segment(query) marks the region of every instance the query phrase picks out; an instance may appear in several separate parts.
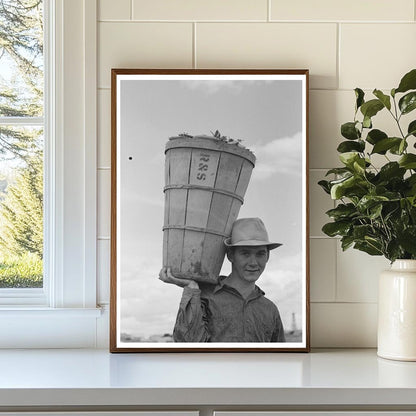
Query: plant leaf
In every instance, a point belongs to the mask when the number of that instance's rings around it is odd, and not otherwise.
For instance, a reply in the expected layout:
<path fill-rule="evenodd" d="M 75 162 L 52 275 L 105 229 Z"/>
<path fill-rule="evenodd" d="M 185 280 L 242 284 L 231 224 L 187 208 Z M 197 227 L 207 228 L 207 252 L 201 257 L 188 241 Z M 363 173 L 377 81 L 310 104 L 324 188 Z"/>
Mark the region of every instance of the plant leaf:
<path fill-rule="evenodd" d="M 361 157 L 359 155 L 357 152 L 346 152 L 339 155 L 339 157 L 340 161 L 347 166 L 352 167 L 354 162 Z"/>
<path fill-rule="evenodd" d="M 411 92 L 403 96 L 399 101 L 399 107 L 402 114 L 406 114 L 412 111 L 416 108 L 416 92 Z"/>
<path fill-rule="evenodd" d="M 372 124 L 371 117 L 367 116 L 364 116 L 362 124 L 364 128 L 372 128 Z"/>
<path fill-rule="evenodd" d="M 349 152 L 353 151 L 362 152 L 365 150 L 365 142 L 361 140 L 357 140 L 359 141 L 347 141 L 341 142 L 337 148 L 337 151 L 341 153 Z"/>
<path fill-rule="evenodd" d="M 371 208 L 383 201 L 387 201 L 389 200 L 387 197 L 379 195 L 364 195 L 361 199 L 357 205 L 357 209 L 358 209 L 363 212 L 367 211 L 366 210 Z"/>
<path fill-rule="evenodd" d="M 331 169 L 326 172 L 326 176 L 331 175 L 329 174 L 344 175 L 346 173 L 347 173 L 351 172 L 351 170 L 345 167 L 341 168 L 335 168 Z"/>
<path fill-rule="evenodd" d="M 416 254 L 416 226 L 412 226 L 407 228 L 399 235 L 398 241 L 401 247 L 406 251 L 412 254 Z"/>
<path fill-rule="evenodd" d="M 356 242 L 354 246 L 354 248 L 367 253 L 367 254 L 375 256 L 383 254 L 381 250 L 381 247 L 380 249 L 376 248 L 371 244 L 368 242 Z"/>
<path fill-rule="evenodd" d="M 330 194 L 330 185 L 329 181 L 323 180 L 322 180 L 318 182 L 318 185 L 320 185 L 326 193 Z"/>
<path fill-rule="evenodd" d="M 351 247 L 354 242 L 354 238 L 351 236 L 350 236 L 346 235 L 348 236 L 343 236 L 341 240 L 341 246 L 343 251 Z"/>
<path fill-rule="evenodd" d="M 366 225 L 361 225 L 355 226 L 352 232 L 352 234 L 355 240 L 364 241 L 366 236 L 370 235 L 373 233 L 373 229 L 371 225 L 365 224 Z"/>
<path fill-rule="evenodd" d="M 356 99 L 356 111 L 358 111 L 358 110 L 364 102 L 364 96 L 365 94 L 363 90 L 359 88 L 355 88 L 354 91 L 355 91 Z"/>
<path fill-rule="evenodd" d="M 408 127 L 408 135 L 412 135 L 416 137 L 416 120 L 415 120 L 411 122 Z"/>
<path fill-rule="evenodd" d="M 377 204 L 371 208 L 370 209 L 370 219 L 374 220 L 380 217 L 382 212 L 383 206 L 384 205 L 380 203 L 378 204 Z"/>
<path fill-rule="evenodd" d="M 381 167 L 381 168 L 378 174 L 379 177 L 381 181 L 388 181 L 392 178 L 394 177 L 403 178 L 404 175 L 406 171 L 406 169 L 400 167 L 399 163 L 397 162 L 390 162 Z"/>
<path fill-rule="evenodd" d="M 408 145 L 407 141 L 405 139 L 401 139 L 400 143 L 393 146 L 389 149 L 390 153 L 397 155 L 402 155 L 406 149 L 407 149 Z"/>
<path fill-rule="evenodd" d="M 360 138 L 362 136 L 358 128 L 357 130 L 357 123 L 355 122 L 348 122 L 341 125 L 341 135 L 345 138 L 349 140 L 355 140 Z"/>
<path fill-rule="evenodd" d="M 375 144 L 371 153 L 372 154 L 384 154 L 389 150 L 395 146 L 399 147 L 401 143 L 402 139 L 400 138 L 393 137 L 389 137 L 379 141 Z"/>
<path fill-rule="evenodd" d="M 409 153 L 404 155 L 398 160 L 399 166 L 406 169 L 416 169 L 416 155 L 414 154 Z"/>
<path fill-rule="evenodd" d="M 330 194 L 331 194 L 331 198 L 335 200 L 340 199 L 341 197 L 345 195 L 345 191 L 349 188 L 353 187 L 357 184 L 358 180 L 355 176 L 351 176 L 351 177 L 342 180 L 332 186 Z"/>
<path fill-rule="evenodd" d="M 326 214 L 330 217 L 336 220 L 347 218 L 356 213 L 357 212 L 355 207 L 354 204 L 348 203 L 350 204 L 340 204 L 335 208 L 327 211 Z"/>
<path fill-rule="evenodd" d="M 322 231 L 327 235 L 331 237 L 336 237 L 334 236 L 339 235 L 341 236 L 346 235 L 351 226 L 350 222 L 348 221 L 338 221 L 334 222 L 325 224 L 322 228 Z"/>
<path fill-rule="evenodd" d="M 383 109 L 384 107 L 383 103 L 378 100 L 379 99 L 374 99 L 368 101 L 363 104 L 362 105 L 360 109 L 364 117 L 370 118 L 376 115 L 379 111 Z"/>
<path fill-rule="evenodd" d="M 388 136 L 386 133 L 382 131 L 377 129 L 370 130 L 367 136 L 366 141 L 373 145 L 374 145 L 381 140 L 387 138 Z"/>
<path fill-rule="evenodd" d="M 412 89 L 416 89 L 416 69 L 413 69 L 403 76 L 400 82 L 399 87 L 395 89 L 395 93 L 400 92 L 404 93 L 405 92 Z"/>
<path fill-rule="evenodd" d="M 353 164 L 353 168 L 355 172 L 362 174 L 365 172 L 366 164 L 366 160 L 362 158 L 358 158 L 360 159 L 355 160 Z"/>
<path fill-rule="evenodd" d="M 373 94 L 381 101 L 385 108 L 386 107 L 389 111 L 391 108 L 391 103 L 390 98 L 389 96 L 384 94 L 381 90 L 374 89 Z"/>
<path fill-rule="evenodd" d="M 394 261 L 398 258 L 402 258 L 402 251 L 398 242 L 397 239 L 393 239 L 388 242 L 387 247 L 387 252 L 386 256 L 390 261 Z"/>

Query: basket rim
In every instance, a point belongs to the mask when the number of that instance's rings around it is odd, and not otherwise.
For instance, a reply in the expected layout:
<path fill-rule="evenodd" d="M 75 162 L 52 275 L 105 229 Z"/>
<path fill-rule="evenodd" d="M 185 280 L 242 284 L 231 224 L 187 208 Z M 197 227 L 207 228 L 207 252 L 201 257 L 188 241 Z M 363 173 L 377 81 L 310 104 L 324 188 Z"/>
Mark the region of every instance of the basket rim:
<path fill-rule="evenodd" d="M 229 153 L 243 158 L 249 161 L 255 167 L 256 157 L 252 151 L 246 148 L 219 140 L 213 137 L 202 135 L 198 135 L 190 137 L 178 136 L 172 136 L 166 144 L 165 153 L 169 150 L 179 148 L 186 148 L 205 149 L 220 152 Z"/>

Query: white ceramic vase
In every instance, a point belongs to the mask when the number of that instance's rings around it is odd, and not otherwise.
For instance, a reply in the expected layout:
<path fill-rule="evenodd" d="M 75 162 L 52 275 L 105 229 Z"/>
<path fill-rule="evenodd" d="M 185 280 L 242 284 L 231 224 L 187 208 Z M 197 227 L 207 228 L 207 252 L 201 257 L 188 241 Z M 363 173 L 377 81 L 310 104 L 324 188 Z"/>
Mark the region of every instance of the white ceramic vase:
<path fill-rule="evenodd" d="M 406 361 L 416 361 L 416 260 L 397 260 L 392 264 L 390 269 L 382 272 L 379 279 L 378 327 L 378 356 L 388 359 Z"/>

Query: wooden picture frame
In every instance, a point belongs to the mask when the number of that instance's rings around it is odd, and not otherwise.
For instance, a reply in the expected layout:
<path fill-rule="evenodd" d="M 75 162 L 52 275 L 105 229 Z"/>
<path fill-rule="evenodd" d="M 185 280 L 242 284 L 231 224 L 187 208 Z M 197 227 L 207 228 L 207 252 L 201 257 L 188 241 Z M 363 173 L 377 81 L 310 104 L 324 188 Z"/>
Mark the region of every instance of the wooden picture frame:
<path fill-rule="evenodd" d="M 113 69 L 111 89 L 112 153 L 111 166 L 111 261 L 110 352 L 308 352 L 310 348 L 309 317 L 308 118 L 308 70 L 245 70 Z M 229 239 L 236 218 L 251 218 L 239 222 L 242 232 L 250 235 L 250 241 L 238 235 L 236 224 L 230 244 L 248 246 L 246 254 L 240 246 L 231 250 L 229 263 L 224 240 Z M 190 277 L 193 282 L 186 289 L 166 282 L 166 268 L 159 279 L 162 268 L 168 266 L 176 278 Z M 253 274 L 256 287 L 252 293 L 241 295 L 239 283 L 253 289 L 245 272 Z M 248 271 L 241 256 L 254 257 L 259 265 Z M 259 224 L 261 238 L 247 231 L 252 224 Z M 274 250 L 259 253 L 259 244 Z M 272 241 L 283 245 L 275 251 Z M 220 301 L 217 294 L 232 297 Z"/>

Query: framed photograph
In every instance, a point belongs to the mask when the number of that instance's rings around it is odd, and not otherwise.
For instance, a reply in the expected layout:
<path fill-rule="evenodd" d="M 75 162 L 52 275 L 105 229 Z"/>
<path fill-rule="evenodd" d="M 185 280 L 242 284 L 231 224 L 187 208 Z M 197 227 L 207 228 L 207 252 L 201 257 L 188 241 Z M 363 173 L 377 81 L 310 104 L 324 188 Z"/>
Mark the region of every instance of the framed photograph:
<path fill-rule="evenodd" d="M 308 229 L 308 70 L 178 70 L 112 69 L 111 261 L 110 352 L 186 352 L 253 351 L 260 352 L 309 351 L 309 260 Z"/>

